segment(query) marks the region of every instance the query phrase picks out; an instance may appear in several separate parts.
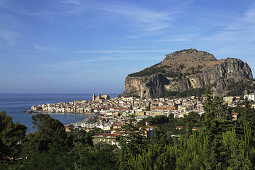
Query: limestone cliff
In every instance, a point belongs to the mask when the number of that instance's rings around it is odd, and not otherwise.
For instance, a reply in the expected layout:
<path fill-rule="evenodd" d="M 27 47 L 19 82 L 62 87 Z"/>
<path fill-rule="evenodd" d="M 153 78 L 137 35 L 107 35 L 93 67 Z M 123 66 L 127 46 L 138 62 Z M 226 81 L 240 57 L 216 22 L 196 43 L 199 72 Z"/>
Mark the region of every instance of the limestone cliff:
<path fill-rule="evenodd" d="M 178 93 L 196 89 L 202 89 L 206 87 L 204 86 L 211 85 L 215 93 L 216 94 L 226 95 L 229 91 L 229 86 L 234 83 L 242 83 L 246 84 L 251 82 L 253 78 L 251 70 L 247 63 L 244 62 L 239 59 L 230 58 L 218 60 L 211 54 L 203 51 L 199 51 L 195 49 L 189 49 L 174 52 L 166 55 L 165 59 L 161 62 L 151 67 L 145 69 L 139 72 L 128 75 L 125 81 L 125 92 L 122 94 L 125 95 L 138 96 L 146 98 L 151 97 L 159 97 L 169 92 L 176 92 Z"/>

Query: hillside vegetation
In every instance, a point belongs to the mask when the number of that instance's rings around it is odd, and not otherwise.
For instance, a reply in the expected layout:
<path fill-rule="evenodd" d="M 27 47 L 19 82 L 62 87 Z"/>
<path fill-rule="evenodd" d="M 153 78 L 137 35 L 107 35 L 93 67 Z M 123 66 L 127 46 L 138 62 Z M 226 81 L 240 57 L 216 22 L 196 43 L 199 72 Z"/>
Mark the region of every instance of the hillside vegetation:
<path fill-rule="evenodd" d="M 22 170 L 33 169 L 70 169 L 68 170 L 83 169 L 93 170 L 100 169 L 109 169 L 137 170 L 146 169 L 165 170 L 202 169 L 218 169 L 222 170 L 231 169 L 254 169 L 255 165 L 255 111 L 246 99 L 243 104 L 245 107 L 230 108 L 226 105 L 224 105 L 221 99 L 213 96 L 211 91 L 207 88 L 206 93 L 207 100 L 204 103 L 205 114 L 200 116 L 196 113 L 191 113 L 183 118 L 176 119 L 171 114 L 169 117 L 163 116 L 149 117 L 138 122 L 132 117 L 130 117 L 130 124 L 125 125 L 122 130 L 127 135 L 119 136 L 120 148 L 103 143 L 93 144 L 92 139 L 93 134 L 102 133 L 97 129 L 91 132 L 74 130 L 66 134 L 63 124 L 47 115 L 39 114 L 32 116 L 34 125 L 37 127 L 37 131 L 26 135 L 26 127 L 18 123 L 13 123 L 12 119 L 3 112 L 0 115 L 0 169 L 18 169 Z M 143 136 L 147 125 L 154 127 L 154 134 L 150 139 Z M 239 119 L 235 121 L 232 120 L 231 112 L 237 112 L 241 115 Z M 175 126 L 182 126 L 183 128 L 179 130 Z"/>

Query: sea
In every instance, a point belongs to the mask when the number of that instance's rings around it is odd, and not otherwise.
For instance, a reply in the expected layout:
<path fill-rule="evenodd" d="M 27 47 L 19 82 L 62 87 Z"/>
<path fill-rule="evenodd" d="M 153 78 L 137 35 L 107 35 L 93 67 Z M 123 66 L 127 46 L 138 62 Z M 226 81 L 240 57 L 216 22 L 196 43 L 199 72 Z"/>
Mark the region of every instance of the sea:
<path fill-rule="evenodd" d="M 33 127 L 32 118 L 32 114 L 25 113 L 25 111 L 30 109 L 32 105 L 47 104 L 51 104 L 61 102 L 67 102 L 85 100 L 91 100 L 92 96 L 93 95 L 88 93 L 82 94 L 53 94 L 27 93 L 0 93 L 0 112 L 5 111 L 6 111 L 7 115 L 12 117 L 13 118 L 13 122 L 18 122 L 21 124 L 25 125 L 27 128 L 27 133 L 31 133 L 37 130 Z M 53 118 L 58 120 L 65 124 L 80 122 L 87 118 L 87 115 L 79 114 L 47 113 L 48 114 Z M 119 94 L 109 94 L 111 98 L 115 98 Z"/>

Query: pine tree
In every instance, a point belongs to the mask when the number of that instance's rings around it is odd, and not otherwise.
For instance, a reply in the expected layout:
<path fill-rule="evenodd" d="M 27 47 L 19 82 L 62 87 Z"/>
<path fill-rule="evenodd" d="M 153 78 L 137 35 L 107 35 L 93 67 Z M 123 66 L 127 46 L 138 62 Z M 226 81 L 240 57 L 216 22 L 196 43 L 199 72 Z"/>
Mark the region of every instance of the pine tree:
<path fill-rule="evenodd" d="M 203 104 L 203 106 L 205 113 L 205 119 L 208 121 L 212 120 L 216 117 L 215 112 L 216 108 L 215 104 L 217 104 L 217 101 L 214 100 L 213 94 L 210 88 L 210 86 L 208 86 L 205 91 L 205 100 Z"/>
<path fill-rule="evenodd" d="M 128 163 L 130 169 L 149 170 L 174 170 L 176 167 L 176 160 L 175 156 L 174 147 L 169 145 L 152 144 L 150 145 L 149 145 L 147 149 L 144 149 L 141 153 L 134 155 L 133 155 L 129 158 Z"/>
<path fill-rule="evenodd" d="M 18 123 L 13 123 L 12 119 L 11 117 L 6 115 L 6 112 L 1 112 L 0 115 L 0 160 L 5 159 L 16 159 L 19 155 L 21 150 L 19 149 L 21 148 L 20 145 L 22 142 L 25 136 L 26 130 L 27 129 L 25 126 Z"/>
<path fill-rule="evenodd" d="M 34 125 L 37 129 L 37 131 L 26 136 L 26 140 L 24 144 L 24 154 L 28 156 L 33 152 L 37 152 L 42 153 L 40 152 L 48 151 L 50 145 L 53 145 L 58 148 L 64 150 L 72 144 L 69 140 L 65 131 L 64 125 L 59 121 L 50 117 L 48 114 L 38 114 L 32 116 L 33 123 Z"/>

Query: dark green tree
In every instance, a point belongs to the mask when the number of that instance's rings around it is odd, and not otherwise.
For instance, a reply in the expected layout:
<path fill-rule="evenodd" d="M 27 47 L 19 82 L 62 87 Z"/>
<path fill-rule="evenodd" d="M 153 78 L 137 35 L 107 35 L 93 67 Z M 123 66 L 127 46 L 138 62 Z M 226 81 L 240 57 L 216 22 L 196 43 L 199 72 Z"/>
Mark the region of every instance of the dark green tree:
<path fill-rule="evenodd" d="M 232 114 L 232 112 L 230 108 L 228 108 L 227 104 L 223 104 L 223 103 L 222 99 L 216 96 L 213 96 L 213 92 L 211 91 L 210 86 L 208 86 L 205 91 L 205 100 L 203 104 L 203 107 L 205 111 L 205 119 L 206 121 L 210 121 L 216 118 L 221 118 L 227 120 L 231 120 L 232 118 L 231 112 Z"/>
<path fill-rule="evenodd" d="M 13 123 L 12 118 L 12 117 L 6 115 L 6 112 L 1 112 L 0 115 L 0 160 L 6 159 L 8 160 L 13 159 L 15 160 L 19 155 L 21 151 L 21 144 L 25 136 L 26 130 L 27 129 L 25 126 L 18 123 Z"/>
<path fill-rule="evenodd" d="M 71 150 L 72 154 L 74 161 L 73 161 L 75 169 L 80 170 L 86 169 L 87 170 L 112 170 L 119 169 L 118 150 L 115 146 L 100 143 L 95 145 L 94 147 L 92 146 L 85 145 L 80 143 L 81 144 L 76 144 L 74 148 Z"/>
<path fill-rule="evenodd" d="M 133 116 L 131 116 L 129 121 L 130 123 L 125 125 L 123 128 L 123 132 L 120 138 L 120 145 L 121 149 L 120 156 L 120 168 L 123 169 L 130 169 L 130 167 L 128 167 L 128 161 L 131 155 L 135 155 L 141 153 L 144 148 L 146 148 L 147 144 L 146 134 L 145 127 L 143 126 L 138 126 L 138 124 L 136 120 Z"/>
<path fill-rule="evenodd" d="M 176 167 L 176 161 L 174 147 L 173 147 L 169 145 L 155 144 L 150 144 L 147 149 L 142 150 L 142 152 L 133 156 L 132 154 L 128 161 L 128 164 L 130 169 L 149 170 L 174 170 Z"/>
<path fill-rule="evenodd" d="M 87 144 L 91 146 L 93 146 L 93 141 L 92 136 L 96 134 L 96 132 L 94 131 L 87 132 L 84 130 L 75 130 L 77 129 L 74 130 L 69 133 L 68 132 L 68 137 L 70 137 L 74 146 L 76 144 L 78 143 Z"/>
<path fill-rule="evenodd" d="M 58 170 L 71 170 L 75 169 L 73 160 L 71 156 L 71 154 L 64 150 L 61 150 L 53 145 L 48 145 L 49 149 L 40 153 L 38 152 L 33 152 L 31 155 L 30 154 L 28 159 L 24 159 L 24 161 L 23 165 L 20 166 L 19 169 L 24 170 L 43 170 L 47 169 Z"/>
<path fill-rule="evenodd" d="M 238 139 L 238 137 L 234 130 L 230 131 L 228 131 L 222 134 L 222 141 L 225 152 L 226 157 L 227 155 L 226 162 L 227 164 L 229 169 L 237 169 L 235 170 L 244 169 L 251 169 L 252 166 L 251 159 L 249 159 L 250 154 L 254 151 L 254 147 L 251 147 L 250 143 L 251 139 L 251 130 L 250 128 L 248 129 L 244 129 L 244 138 Z"/>
<path fill-rule="evenodd" d="M 205 100 L 203 104 L 203 107 L 205 111 L 205 119 L 209 121 L 214 119 L 216 117 L 215 112 L 215 104 L 213 94 L 210 88 L 211 87 L 207 87 L 205 91 Z"/>
<path fill-rule="evenodd" d="M 26 141 L 24 144 L 24 153 L 29 156 L 32 152 L 38 152 L 40 153 L 44 151 L 48 151 L 50 145 L 54 145 L 54 146 L 64 150 L 70 146 L 71 144 L 68 137 L 63 124 L 59 121 L 50 117 L 48 114 L 38 114 L 32 116 L 33 123 L 34 125 L 37 129 L 37 131 L 33 133 L 31 133 L 26 137 Z"/>

